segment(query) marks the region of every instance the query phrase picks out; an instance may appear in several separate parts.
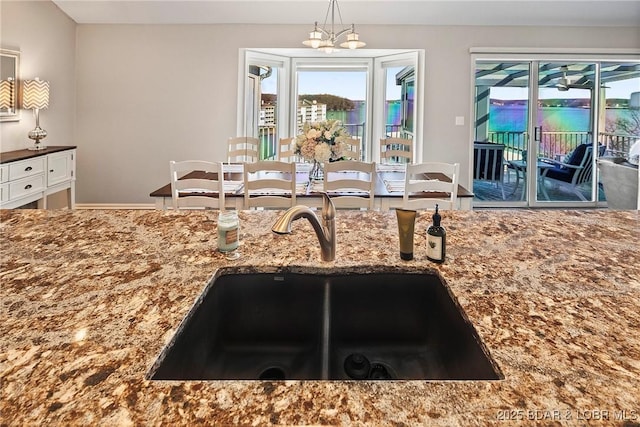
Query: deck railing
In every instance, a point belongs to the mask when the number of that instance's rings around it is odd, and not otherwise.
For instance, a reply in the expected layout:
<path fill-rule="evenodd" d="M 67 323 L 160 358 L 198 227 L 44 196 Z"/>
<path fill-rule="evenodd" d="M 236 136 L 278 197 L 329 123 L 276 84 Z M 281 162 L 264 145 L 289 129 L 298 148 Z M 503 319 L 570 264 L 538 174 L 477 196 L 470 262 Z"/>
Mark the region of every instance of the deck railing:
<path fill-rule="evenodd" d="M 580 144 L 592 142 L 592 136 L 591 132 L 546 132 L 544 130 L 540 136 L 539 153 L 540 157 L 554 158 L 555 159 L 560 158 L 573 150 Z M 528 136 L 528 132 L 495 131 L 497 132 L 489 132 L 488 141 L 505 145 L 504 155 L 506 160 L 517 160 L 523 158 L 523 152 L 526 151 Z M 606 155 L 611 156 L 625 156 L 634 142 L 640 139 L 640 136 L 609 133 L 599 133 L 598 142 L 602 145 L 606 146 Z"/>
<path fill-rule="evenodd" d="M 258 138 L 260 141 L 260 151 L 259 155 L 261 160 L 274 160 L 278 157 L 276 155 L 277 153 L 278 141 L 276 141 L 276 125 L 268 125 L 264 126 L 258 126 Z"/>
<path fill-rule="evenodd" d="M 260 159 L 268 159 L 266 160 L 276 159 L 276 157 L 278 146 L 278 142 L 276 136 L 276 125 L 266 125 L 258 127 L 258 137 L 260 141 Z M 365 126 L 365 122 L 362 123 L 348 124 L 343 125 L 352 137 L 361 139 L 363 155 L 367 146 L 366 137 L 364 132 Z M 301 127 L 297 132 L 301 133 Z"/>
<path fill-rule="evenodd" d="M 631 147 L 636 141 L 640 140 L 640 136 L 637 135 L 617 134 L 603 132 L 599 134 L 598 142 L 607 147 L 606 156 L 624 157 L 628 154 Z"/>
<path fill-rule="evenodd" d="M 591 143 L 591 132 L 550 132 L 542 131 L 539 148 L 539 157 L 560 158 L 574 149 L 579 145 L 585 143 Z M 488 133 L 488 141 L 505 145 L 504 155 L 506 160 L 517 160 L 522 158 L 527 146 L 528 133 L 523 131 L 497 131 Z M 626 157 L 630 148 L 636 141 L 640 140 L 640 136 L 602 132 L 598 136 L 598 142 L 606 147 L 606 156 Z M 275 159 L 277 151 L 276 128 L 274 124 L 267 126 L 259 126 L 258 131 L 261 144 L 260 153 L 261 159 Z M 344 124 L 345 128 L 353 137 L 361 139 L 363 151 L 368 146 L 364 132 L 365 122 L 356 124 Z M 405 133 L 400 125 L 387 124 L 384 129 L 386 137 L 412 138 Z"/>
<path fill-rule="evenodd" d="M 495 131 L 489 133 L 487 141 L 505 145 L 504 156 L 505 160 L 518 160 L 523 158 L 523 152 L 526 151 L 527 145 L 527 132 L 507 131 Z"/>

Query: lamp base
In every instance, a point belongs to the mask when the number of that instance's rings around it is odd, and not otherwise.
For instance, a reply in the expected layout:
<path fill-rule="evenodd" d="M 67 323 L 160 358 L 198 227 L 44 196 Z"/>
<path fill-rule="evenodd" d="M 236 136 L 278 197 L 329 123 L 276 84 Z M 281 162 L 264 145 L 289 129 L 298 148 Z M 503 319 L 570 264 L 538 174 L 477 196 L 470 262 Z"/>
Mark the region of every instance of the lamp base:
<path fill-rule="evenodd" d="M 29 150 L 34 151 L 43 150 L 47 148 L 47 146 L 45 145 L 38 144 L 27 148 Z"/>
<path fill-rule="evenodd" d="M 29 132 L 28 135 L 29 138 L 35 141 L 35 144 L 27 149 L 34 151 L 41 150 L 47 148 L 46 145 L 40 143 L 40 140 L 45 138 L 47 136 L 47 132 L 41 128 L 37 124 L 36 128 Z"/>

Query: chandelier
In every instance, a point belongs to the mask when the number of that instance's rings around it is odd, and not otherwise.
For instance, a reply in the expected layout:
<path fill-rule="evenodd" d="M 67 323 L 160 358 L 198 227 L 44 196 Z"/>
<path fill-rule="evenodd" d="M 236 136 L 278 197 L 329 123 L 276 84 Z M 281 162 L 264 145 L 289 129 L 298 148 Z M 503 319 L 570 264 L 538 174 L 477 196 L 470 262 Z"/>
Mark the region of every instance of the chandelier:
<path fill-rule="evenodd" d="M 322 28 L 318 27 L 318 21 L 315 22 L 314 29 L 309 35 L 309 39 L 304 41 L 303 44 L 327 53 L 331 53 L 340 49 L 335 46 L 342 36 L 346 35 L 346 41 L 342 42 L 339 46 L 344 48 L 355 49 L 365 46 L 367 44 L 359 40 L 359 35 L 355 31 L 354 23 L 349 27 L 344 28 L 339 6 L 336 0 L 329 0 L 330 3 L 325 16 L 325 20 Z M 335 30 L 335 18 L 336 8 L 340 21 L 340 25 L 342 29 L 337 32 Z M 331 13 L 331 20 L 329 28 L 327 25 L 328 23 L 329 13 Z"/>

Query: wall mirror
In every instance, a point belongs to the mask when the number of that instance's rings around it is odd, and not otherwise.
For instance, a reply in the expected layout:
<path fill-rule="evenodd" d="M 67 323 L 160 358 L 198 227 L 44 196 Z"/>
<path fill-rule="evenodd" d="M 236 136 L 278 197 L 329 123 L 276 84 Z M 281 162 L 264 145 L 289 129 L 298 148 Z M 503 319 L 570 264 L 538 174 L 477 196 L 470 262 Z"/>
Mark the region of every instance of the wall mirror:
<path fill-rule="evenodd" d="M 4 49 L 0 49 L 0 121 L 19 121 L 18 98 L 19 70 L 20 52 L 15 50 Z"/>

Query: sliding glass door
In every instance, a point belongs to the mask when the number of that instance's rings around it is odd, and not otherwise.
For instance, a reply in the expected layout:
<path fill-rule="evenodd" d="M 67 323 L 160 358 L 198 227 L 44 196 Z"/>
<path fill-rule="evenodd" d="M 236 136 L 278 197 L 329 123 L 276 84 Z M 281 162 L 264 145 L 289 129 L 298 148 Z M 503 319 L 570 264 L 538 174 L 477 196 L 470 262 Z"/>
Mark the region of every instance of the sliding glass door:
<path fill-rule="evenodd" d="M 636 110 L 633 103 L 640 89 L 640 62 L 615 62 L 583 61 L 567 59 L 549 61 L 541 60 L 507 61 L 475 60 L 475 111 L 473 175 L 474 204 L 478 206 L 571 206 L 594 205 L 606 198 L 598 181 L 596 162 L 599 156 L 624 154 L 635 139 L 640 138 L 640 121 L 634 119 Z"/>
<path fill-rule="evenodd" d="M 530 94 L 532 64 L 528 62 L 508 61 L 477 61 L 475 69 L 475 117 L 473 158 L 472 167 L 474 201 L 476 205 L 525 204 L 528 198 L 527 181 L 527 152 L 529 154 L 531 109 Z"/>
<path fill-rule="evenodd" d="M 534 139 L 537 150 L 536 163 L 538 188 L 535 194 L 535 202 L 595 202 L 597 195 L 593 190 L 597 188 L 595 181 L 595 162 L 600 152 L 594 145 L 597 121 L 594 112 L 594 106 L 599 95 L 599 85 L 596 81 L 597 64 L 593 63 L 562 61 L 564 62 L 541 62 L 533 62 L 537 68 L 538 84 L 536 100 Z M 533 168 L 533 158 L 529 164 Z"/>

